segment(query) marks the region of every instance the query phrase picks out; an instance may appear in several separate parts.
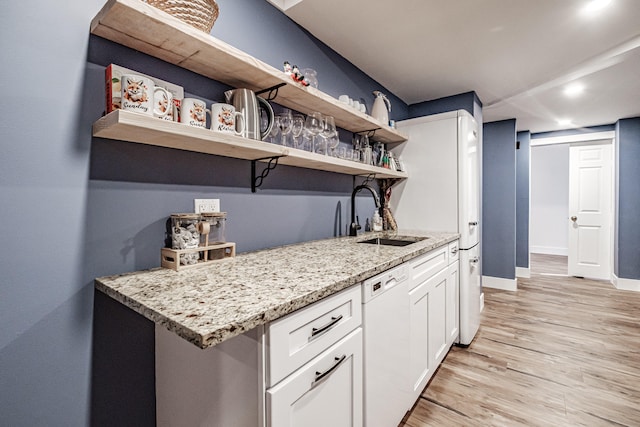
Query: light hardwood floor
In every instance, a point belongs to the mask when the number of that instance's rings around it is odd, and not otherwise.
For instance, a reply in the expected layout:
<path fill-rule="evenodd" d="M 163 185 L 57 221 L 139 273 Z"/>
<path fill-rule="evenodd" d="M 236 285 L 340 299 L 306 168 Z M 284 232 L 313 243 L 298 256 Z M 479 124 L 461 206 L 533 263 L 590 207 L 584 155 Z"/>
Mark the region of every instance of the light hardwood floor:
<path fill-rule="evenodd" d="M 518 292 L 485 289 L 485 306 L 479 332 L 469 348 L 453 347 L 409 415 L 401 427 L 457 426 L 640 426 L 640 293 L 617 290 L 609 283 L 550 274 L 562 274 L 562 259 L 532 259 L 532 278 L 518 280 Z"/>

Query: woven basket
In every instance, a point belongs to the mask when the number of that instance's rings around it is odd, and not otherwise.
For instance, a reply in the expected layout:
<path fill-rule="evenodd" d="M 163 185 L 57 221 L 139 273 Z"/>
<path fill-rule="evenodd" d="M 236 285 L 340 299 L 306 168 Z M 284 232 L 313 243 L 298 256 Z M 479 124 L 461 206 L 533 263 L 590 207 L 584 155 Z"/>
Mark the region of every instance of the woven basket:
<path fill-rule="evenodd" d="M 164 11 L 172 15 L 196 28 L 208 33 L 210 32 L 219 14 L 219 8 L 215 0 L 146 0 L 147 3 Z"/>

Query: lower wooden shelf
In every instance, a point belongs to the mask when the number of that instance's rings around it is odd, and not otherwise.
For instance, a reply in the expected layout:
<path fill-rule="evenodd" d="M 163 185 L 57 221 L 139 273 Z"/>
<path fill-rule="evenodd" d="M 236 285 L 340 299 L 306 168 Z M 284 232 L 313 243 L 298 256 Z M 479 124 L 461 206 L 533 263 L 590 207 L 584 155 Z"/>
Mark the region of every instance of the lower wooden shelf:
<path fill-rule="evenodd" d="M 264 142 L 240 137 L 230 134 L 221 133 L 180 123 L 162 120 L 135 112 L 116 110 L 96 120 L 93 126 L 93 136 L 98 137 L 216 155 L 247 160 L 258 160 L 279 157 L 279 164 L 340 173 L 351 175 L 373 175 L 377 178 L 396 178 L 403 179 L 408 177 L 407 173 L 346 160 Z"/>

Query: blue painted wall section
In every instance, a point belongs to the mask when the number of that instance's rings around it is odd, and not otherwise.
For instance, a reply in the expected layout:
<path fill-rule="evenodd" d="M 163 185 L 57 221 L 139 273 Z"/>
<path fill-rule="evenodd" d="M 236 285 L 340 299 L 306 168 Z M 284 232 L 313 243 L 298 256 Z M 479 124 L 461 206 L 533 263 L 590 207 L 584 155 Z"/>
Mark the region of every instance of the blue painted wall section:
<path fill-rule="evenodd" d="M 637 217 L 640 209 L 640 118 L 620 119 L 616 125 L 616 199 L 617 207 L 616 232 L 614 272 L 618 278 L 640 280 L 640 222 Z"/>
<path fill-rule="evenodd" d="M 469 92 L 413 104 L 409 105 L 409 116 L 406 118 L 412 118 L 436 114 L 461 109 L 468 111 L 473 116 L 477 107 L 482 105 L 475 92 Z"/>
<path fill-rule="evenodd" d="M 516 255 L 516 267 L 529 268 L 529 225 L 530 171 L 530 145 L 531 135 L 529 131 L 517 132 L 516 138 L 517 142 L 516 153 Z"/>
<path fill-rule="evenodd" d="M 510 279 L 515 279 L 516 253 L 516 126 L 515 119 L 486 123 L 483 127 L 483 225 L 482 229 L 483 243 L 482 253 L 483 265 L 483 276 Z"/>
<path fill-rule="evenodd" d="M 228 212 L 227 237 L 243 251 L 327 237 L 345 232 L 353 179 L 346 175 L 281 166 L 272 172 L 256 195 L 250 193 L 250 162 L 91 137 L 91 126 L 104 110 L 104 68 L 111 62 L 185 86 L 186 94 L 218 102 L 227 86 L 89 34 L 89 24 L 106 0 L 72 0 L 66 3 L 12 2 L 3 5 L 0 28 L 4 66 L 0 86 L 5 101 L 0 105 L 3 148 L 0 164 L 0 233 L 6 241 L 0 252 L 0 424 L 13 426 L 155 426 L 154 325 L 150 322 L 94 290 L 93 278 L 159 266 L 167 219 L 170 213 L 192 211 L 194 198 L 221 198 L 222 209 Z M 330 50 L 263 0 L 219 0 L 221 13 L 212 34 L 280 69 L 283 60 L 318 69 L 321 90 L 335 96 L 345 93 L 366 100 L 369 109 L 374 99 L 371 91 L 379 89 L 391 96 L 395 118 L 406 118 L 408 106 L 340 56 Z M 364 194 L 356 203 L 361 220 L 373 212 L 372 198 Z M 33 105 L 35 115 L 26 113 L 15 105 Z M 342 133 L 344 143 L 350 142 L 349 134 Z"/>

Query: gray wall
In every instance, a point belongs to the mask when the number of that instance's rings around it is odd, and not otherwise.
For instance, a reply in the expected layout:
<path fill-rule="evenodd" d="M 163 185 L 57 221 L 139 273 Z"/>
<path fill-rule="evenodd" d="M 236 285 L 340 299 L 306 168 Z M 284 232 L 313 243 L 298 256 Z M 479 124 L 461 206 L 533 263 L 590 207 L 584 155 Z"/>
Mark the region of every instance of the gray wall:
<path fill-rule="evenodd" d="M 616 219 L 614 266 L 614 273 L 620 278 L 640 280 L 640 222 L 637 217 L 640 210 L 640 118 L 619 120 L 616 125 L 616 188 L 615 193 L 617 214 Z"/>
<path fill-rule="evenodd" d="M 171 213 L 193 210 L 193 198 L 218 197 L 229 216 L 227 237 L 243 251 L 336 235 L 346 228 L 352 178 L 338 174 L 280 166 L 269 175 L 263 188 L 253 195 L 249 189 L 250 162 L 128 143 L 91 138 L 91 125 L 104 111 L 104 67 L 112 62 L 183 85 L 188 94 L 211 100 L 221 100 L 225 86 L 154 58 L 89 35 L 89 24 L 105 0 L 49 3 L 30 1 L 3 3 L 0 26 L 3 60 L 1 87 L 4 99 L 0 109 L 3 149 L 0 160 L 0 233 L 6 242 L 0 252 L 0 391 L 0 424 L 14 426 L 153 425 L 155 417 L 153 324 L 93 289 L 93 278 L 159 266 L 159 251 L 164 243 L 165 221 Z M 283 60 L 317 68 L 321 89 L 334 96 L 345 93 L 366 99 L 369 108 L 373 100 L 372 90 L 381 89 L 392 97 L 395 119 L 406 118 L 408 107 L 344 59 L 336 55 L 263 0 L 219 0 L 221 14 L 213 34 L 279 68 Z M 357 199 L 359 212 L 371 214 L 374 205 L 365 194 Z M 341 133 L 342 140 L 349 141 L 349 134 Z"/>
<path fill-rule="evenodd" d="M 510 279 L 515 279 L 516 253 L 516 157 L 515 151 L 516 137 L 516 119 L 495 122 L 485 123 L 483 127 L 483 223 L 482 231 L 483 241 L 482 253 L 483 265 L 483 276 Z"/>
<path fill-rule="evenodd" d="M 530 183 L 530 139 L 531 135 L 529 131 L 518 132 L 516 136 L 518 144 L 516 151 L 516 267 L 529 268 L 529 215 Z"/>
<path fill-rule="evenodd" d="M 408 118 L 413 118 L 436 114 L 461 109 L 463 109 L 473 115 L 477 107 L 483 105 L 474 91 L 464 93 L 409 105 Z"/>

